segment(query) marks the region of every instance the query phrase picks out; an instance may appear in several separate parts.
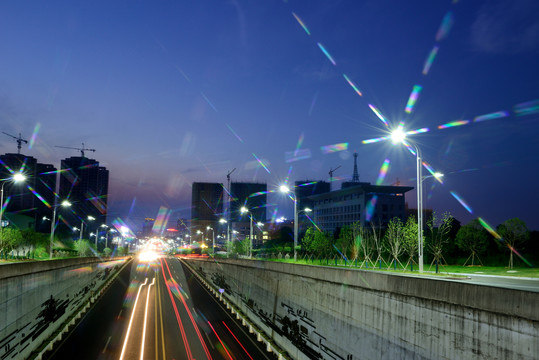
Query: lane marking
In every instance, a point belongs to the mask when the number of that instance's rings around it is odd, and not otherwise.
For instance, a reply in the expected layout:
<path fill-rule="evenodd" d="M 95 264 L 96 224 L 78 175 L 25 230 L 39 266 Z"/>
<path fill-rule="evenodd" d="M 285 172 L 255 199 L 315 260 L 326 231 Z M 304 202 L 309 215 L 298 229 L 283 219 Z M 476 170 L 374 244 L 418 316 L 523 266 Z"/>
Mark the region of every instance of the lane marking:
<path fill-rule="evenodd" d="M 103 355 L 106 351 L 111 339 L 111 336 L 109 336 L 109 337 L 102 352 Z"/>
<path fill-rule="evenodd" d="M 118 315 L 117 320 L 119 320 L 123 311 L 123 309 L 121 309 Z"/>

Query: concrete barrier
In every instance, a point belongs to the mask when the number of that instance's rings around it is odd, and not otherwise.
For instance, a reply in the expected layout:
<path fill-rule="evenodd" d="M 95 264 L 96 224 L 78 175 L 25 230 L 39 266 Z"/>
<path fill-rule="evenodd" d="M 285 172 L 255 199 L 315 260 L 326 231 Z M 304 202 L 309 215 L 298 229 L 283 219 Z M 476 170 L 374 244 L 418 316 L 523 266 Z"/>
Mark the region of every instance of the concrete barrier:
<path fill-rule="evenodd" d="M 112 260 L 106 260 L 95 258 L 77 258 L 70 259 L 35 262 L 7 264 L 0 266 L 0 359 L 17 359 L 26 358 L 65 323 L 73 313 L 82 307 L 89 306 L 89 302 L 95 293 L 128 258 L 116 258 Z M 60 332 L 53 342 L 62 336 Z"/>
<path fill-rule="evenodd" d="M 534 359 L 539 352 L 539 293 L 497 288 L 438 279 L 397 275 L 379 272 L 270 262 L 220 259 L 219 263 L 209 260 L 189 260 L 188 264 L 196 270 L 201 270 L 215 289 L 226 289 L 222 296 L 233 304 L 273 341 L 295 359 L 354 359 L 359 358 L 392 359 L 408 358 L 421 359 L 515 358 Z"/>

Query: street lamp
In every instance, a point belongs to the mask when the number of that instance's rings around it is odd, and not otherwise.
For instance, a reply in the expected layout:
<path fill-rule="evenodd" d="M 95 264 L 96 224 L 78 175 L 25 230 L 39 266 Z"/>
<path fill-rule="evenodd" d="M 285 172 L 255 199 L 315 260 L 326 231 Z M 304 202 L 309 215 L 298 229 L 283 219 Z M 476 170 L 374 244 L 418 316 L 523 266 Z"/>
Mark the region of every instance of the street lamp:
<path fill-rule="evenodd" d="M 280 192 L 287 194 L 290 196 L 294 203 L 294 261 L 297 261 L 297 251 L 296 249 L 298 241 L 298 218 L 297 203 L 297 199 L 295 195 L 296 194 L 292 194 L 289 187 L 285 185 L 281 185 L 280 188 Z"/>
<path fill-rule="evenodd" d="M 202 244 L 203 242 L 203 232 L 201 230 L 197 230 L 196 233 L 201 235 L 200 239 Z"/>
<path fill-rule="evenodd" d="M 53 208 L 53 216 L 51 222 L 50 244 L 50 249 L 49 258 L 52 259 L 52 252 L 54 235 L 55 229 L 56 214 L 57 208 L 60 206 L 65 207 L 69 207 L 72 205 L 71 204 L 68 200 L 64 200 L 59 204 L 54 205 Z"/>
<path fill-rule="evenodd" d="M 83 235 L 84 223 L 84 219 L 81 219 L 81 224 L 79 240 L 82 240 Z M 87 220 L 91 221 L 96 220 L 93 216 L 89 216 L 88 215 Z"/>
<path fill-rule="evenodd" d="M 422 184 L 423 180 L 422 175 L 422 166 L 421 153 L 419 149 L 415 144 L 411 143 L 410 145 L 415 149 L 416 153 L 417 190 L 418 218 L 418 239 L 419 273 L 423 272 L 423 195 Z M 401 127 L 399 127 L 391 133 L 391 139 L 394 144 L 404 143 L 405 145 L 409 145 L 405 142 L 406 134 Z"/>
<path fill-rule="evenodd" d="M 250 241 L 249 256 L 251 259 L 252 255 L 252 246 L 253 228 L 253 219 L 252 215 L 248 209 L 244 206 L 240 208 L 240 212 L 241 214 L 245 213 L 249 213 L 250 223 Z"/>
<path fill-rule="evenodd" d="M 207 226 L 207 230 L 212 230 L 212 253 L 214 253 L 215 247 L 215 233 L 213 228 L 209 226 Z"/>
<path fill-rule="evenodd" d="M 25 181 L 27 177 L 23 174 L 19 172 L 18 172 L 11 177 L 6 179 L 0 180 L 2 182 L 0 200 L 0 232 L 1 232 L 3 228 L 2 221 L 4 208 L 4 186 L 7 182 L 11 181 L 15 183 L 23 182 Z"/>

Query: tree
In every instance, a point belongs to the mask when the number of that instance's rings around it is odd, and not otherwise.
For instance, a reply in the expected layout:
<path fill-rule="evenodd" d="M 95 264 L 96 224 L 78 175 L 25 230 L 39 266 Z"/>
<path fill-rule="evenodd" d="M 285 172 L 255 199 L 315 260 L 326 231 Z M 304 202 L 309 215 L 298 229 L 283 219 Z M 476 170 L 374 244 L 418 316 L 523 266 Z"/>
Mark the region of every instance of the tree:
<path fill-rule="evenodd" d="M 400 218 L 395 217 L 389 221 L 387 229 L 385 235 L 385 244 L 391 256 L 395 267 L 397 262 L 399 262 L 398 258 L 401 256 L 404 251 L 404 237 L 403 224 Z"/>
<path fill-rule="evenodd" d="M 427 222 L 427 226 L 429 230 L 428 246 L 434 258 L 432 263 L 436 262 L 436 264 L 441 264 L 443 259 L 443 252 L 445 244 L 450 240 L 448 235 L 450 231 L 453 217 L 447 212 L 443 214 L 441 218 L 437 218 L 436 214 L 434 211 L 431 218 Z"/>
<path fill-rule="evenodd" d="M 74 242 L 74 248 L 78 253 L 80 258 L 81 257 L 88 257 L 93 256 L 94 252 L 94 251 L 88 240 L 82 239 L 83 240 L 78 240 Z"/>
<path fill-rule="evenodd" d="M 488 245 L 488 234 L 476 218 L 466 225 L 461 227 L 458 232 L 456 236 L 456 243 L 459 249 L 470 253 L 470 255 L 464 264 L 465 266 L 470 256 L 472 260 L 472 265 L 474 265 L 474 260 L 476 256 L 479 260 L 479 255 L 483 254 L 486 250 Z"/>
<path fill-rule="evenodd" d="M 408 261 L 406 265 L 406 268 L 410 262 L 412 265 L 415 261 L 414 260 L 418 250 L 418 225 L 415 216 L 409 216 L 406 222 L 403 227 L 403 231 L 404 241 L 403 243 L 404 251 L 408 256 Z"/>
<path fill-rule="evenodd" d="M 345 227 L 342 227 L 339 233 L 339 237 L 337 240 L 337 245 L 336 245 L 342 252 L 345 256 L 348 256 L 348 252 L 351 247 L 352 247 L 354 238 L 353 235 L 352 229 L 348 226 L 343 226 Z"/>
<path fill-rule="evenodd" d="M 509 268 L 513 269 L 513 253 L 515 250 L 516 246 L 520 244 L 529 238 L 529 232 L 525 223 L 525 222 L 518 218 L 514 218 L 504 221 L 498 228 L 498 233 L 502 238 L 504 243 L 510 251 Z"/>
<path fill-rule="evenodd" d="M 20 230 L 7 227 L 0 232 L 0 253 L 7 253 L 14 249 L 22 244 L 23 240 L 22 235 Z"/>
<path fill-rule="evenodd" d="M 312 227 L 308 227 L 303 238 L 301 243 L 304 250 L 309 253 L 312 253 L 312 248 L 315 236 L 315 232 L 316 230 Z"/>
<path fill-rule="evenodd" d="M 384 247 L 383 242 L 383 238 L 381 234 L 381 226 L 375 227 L 374 223 L 372 221 L 371 223 L 371 236 L 373 248 L 377 256 L 377 257 L 374 262 L 380 262 L 380 268 L 382 262 L 385 262 L 382 256 L 383 248 Z"/>
<path fill-rule="evenodd" d="M 312 250 L 314 254 L 315 253 L 320 256 L 327 256 L 332 252 L 333 248 L 329 236 L 323 232 L 319 231 L 316 231 L 315 234 L 312 246 Z"/>

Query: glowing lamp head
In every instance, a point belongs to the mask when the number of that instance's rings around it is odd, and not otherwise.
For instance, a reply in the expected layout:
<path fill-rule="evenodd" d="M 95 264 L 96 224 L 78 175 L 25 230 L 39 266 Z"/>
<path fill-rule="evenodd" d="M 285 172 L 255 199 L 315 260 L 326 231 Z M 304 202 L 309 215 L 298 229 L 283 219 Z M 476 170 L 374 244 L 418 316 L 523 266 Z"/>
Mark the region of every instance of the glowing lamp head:
<path fill-rule="evenodd" d="M 242 214 L 248 212 L 248 209 L 246 207 L 242 207 L 241 206 L 240 211 Z"/>
<path fill-rule="evenodd" d="M 87 216 L 89 217 L 87 219 L 91 221 L 96 220 L 95 217 L 91 216 Z"/>
<path fill-rule="evenodd" d="M 265 225 L 261 222 L 259 222 L 258 221 L 257 226 L 261 227 Z"/>
<path fill-rule="evenodd" d="M 308 208 L 305 208 L 304 211 L 305 212 L 307 213 L 312 212 L 312 209 Z"/>
<path fill-rule="evenodd" d="M 61 206 L 66 207 L 70 207 L 72 205 L 68 200 L 64 200 L 63 202 L 62 200 Z"/>
<path fill-rule="evenodd" d="M 227 220 L 223 218 L 222 218 L 218 221 L 222 224 L 227 223 Z"/>
<path fill-rule="evenodd" d="M 432 175 L 437 179 L 439 179 L 443 177 L 444 175 L 445 174 L 438 172 L 436 172 Z"/>
<path fill-rule="evenodd" d="M 398 129 L 394 130 L 391 134 L 391 139 L 393 143 L 394 144 L 398 144 L 403 142 L 406 136 L 405 132 L 399 127 Z"/>
<path fill-rule="evenodd" d="M 26 176 L 24 174 L 20 173 L 15 173 L 17 174 L 13 175 L 13 181 L 17 183 L 18 182 L 22 182 L 26 180 Z"/>
<path fill-rule="evenodd" d="M 279 189 L 281 191 L 279 192 L 286 193 L 290 192 L 290 188 L 289 187 L 285 185 L 281 185 Z"/>

